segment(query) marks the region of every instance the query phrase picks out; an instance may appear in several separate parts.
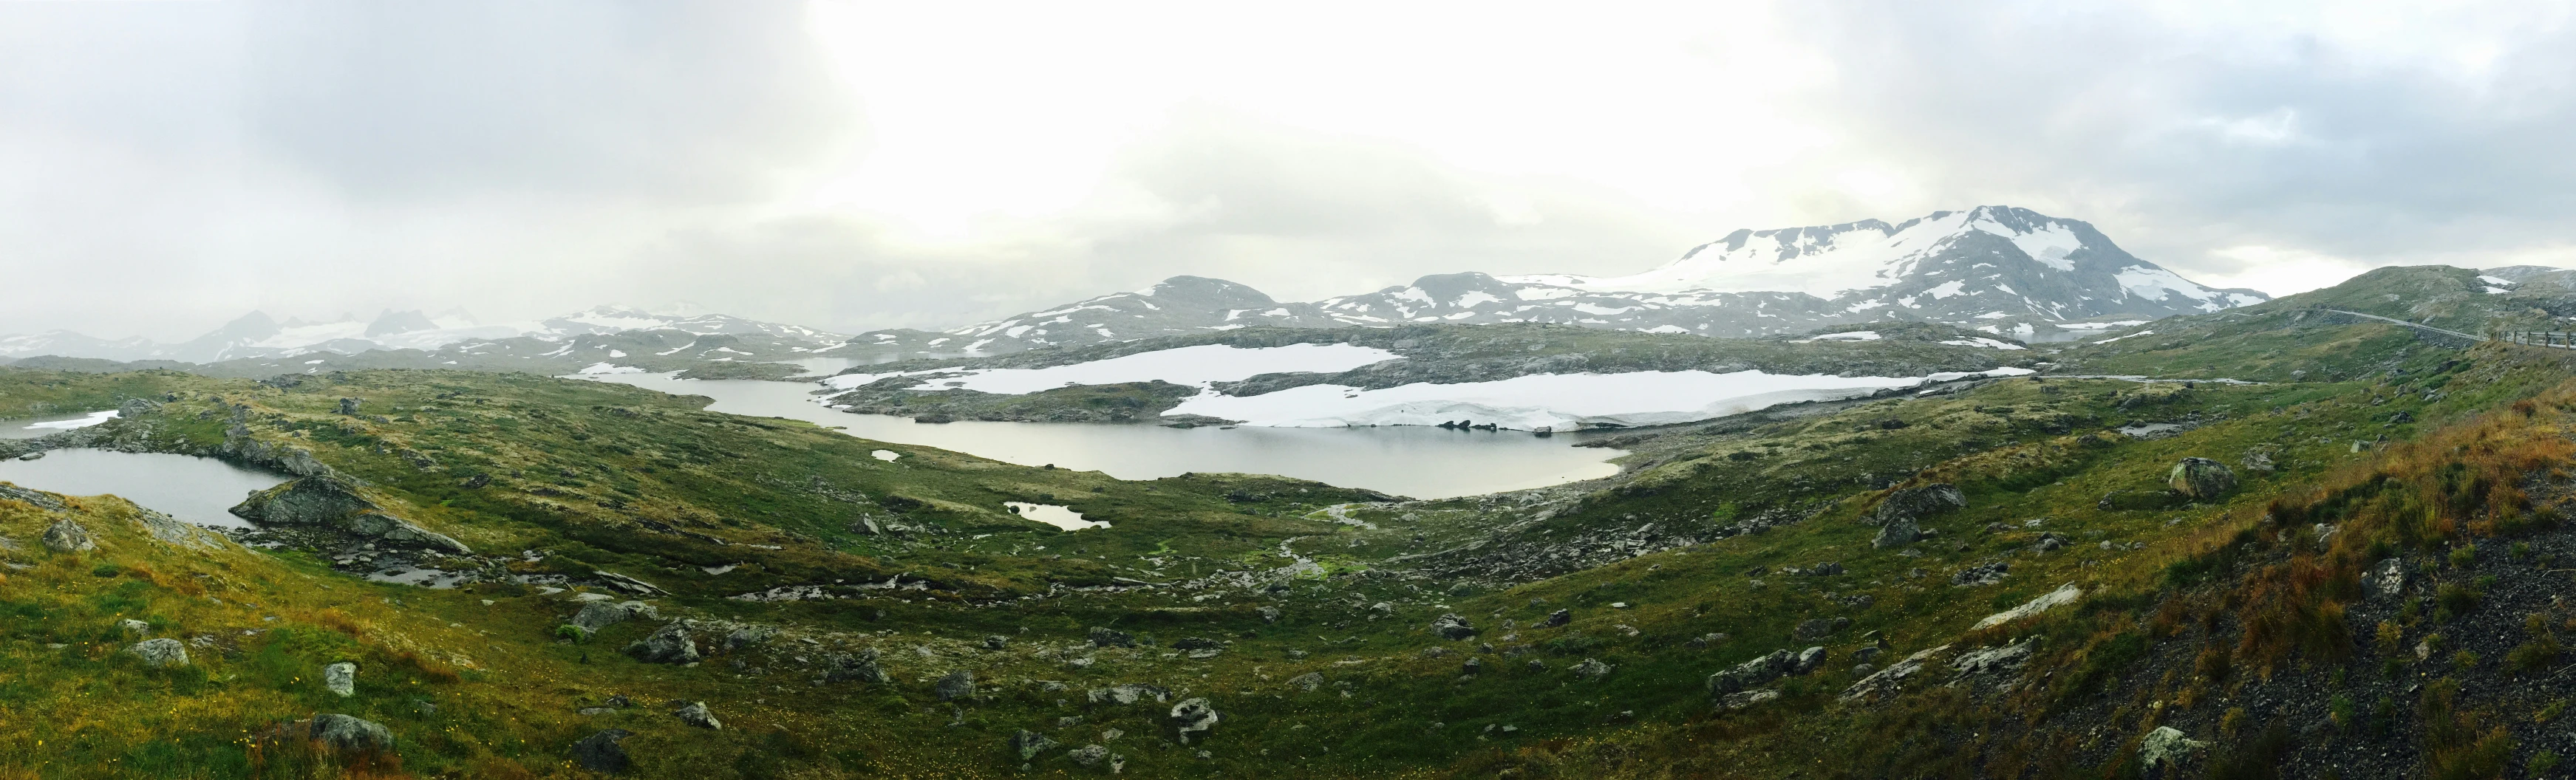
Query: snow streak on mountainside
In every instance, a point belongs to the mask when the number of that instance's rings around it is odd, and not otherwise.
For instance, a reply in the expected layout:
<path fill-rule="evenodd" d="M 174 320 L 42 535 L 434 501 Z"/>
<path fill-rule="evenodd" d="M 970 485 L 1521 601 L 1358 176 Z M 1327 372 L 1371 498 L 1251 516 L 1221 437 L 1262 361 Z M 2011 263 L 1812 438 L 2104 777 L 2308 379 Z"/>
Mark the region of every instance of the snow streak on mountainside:
<path fill-rule="evenodd" d="M 2089 224 L 2010 207 L 1988 206 L 1966 211 L 1945 211 L 1895 224 L 1873 219 L 1839 225 L 1737 232 L 1693 249 L 1661 268 L 1619 278 L 1552 274 L 1497 277 L 1475 272 L 1431 275 L 1410 285 L 1309 303 L 1279 303 L 1245 285 L 1195 277 L 1176 277 L 1148 290 L 1122 293 L 939 333 L 893 330 L 863 334 L 844 350 L 854 355 L 897 357 L 998 354 L 1041 346 L 1109 342 L 1256 325 L 1322 327 L 1425 323 L 1545 322 L 1648 332 L 1743 337 L 1802 332 L 1827 325 L 1898 320 L 1954 324 L 2028 340 L 2070 338 L 2082 329 L 2060 326 L 2104 319 L 2146 319 L 2214 311 L 2270 300 L 2257 290 L 2208 288 L 2125 252 Z"/>

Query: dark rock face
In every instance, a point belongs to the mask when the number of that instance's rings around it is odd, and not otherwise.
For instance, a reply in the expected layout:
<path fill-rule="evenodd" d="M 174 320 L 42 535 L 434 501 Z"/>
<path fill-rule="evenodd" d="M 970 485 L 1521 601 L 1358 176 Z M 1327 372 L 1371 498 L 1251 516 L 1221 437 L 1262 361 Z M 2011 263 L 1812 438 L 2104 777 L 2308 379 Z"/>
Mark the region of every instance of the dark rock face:
<path fill-rule="evenodd" d="M 345 751 L 388 751 L 394 748 L 395 738 L 387 728 L 378 723 L 342 714 L 321 714 L 314 717 L 311 724 L 310 737 L 335 749 Z"/>
<path fill-rule="evenodd" d="M 1793 630 L 1793 638 L 1804 641 L 1826 637 L 1848 626 L 1851 621 L 1847 618 L 1838 617 L 1834 618 L 1819 618 L 1802 621 Z"/>
<path fill-rule="evenodd" d="M 934 685 L 934 692 L 940 701 L 948 701 L 974 696 L 974 678 L 971 672 L 958 669 L 943 677 Z"/>
<path fill-rule="evenodd" d="M 1871 542 L 1873 549 L 1885 549 L 1905 546 L 1922 538 L 1922 530 L 1914 519 L 1907 518 L 1889 520 L 1883 524 L 1879 533 Z"/>
<path fill-rule="evenodd" d="M 576 763 L 584 769 L 594 772 L 609 774 L 623 773 L 631 767 L 630 757 L 619 742 L 634 733 L 623 729 L 606 729 L 576 742 L 571 751 Z"/>
<path fill-rule="evenodd" d="M 1899 521 L 1918 521 L 1939 513 L 1968 506 L 1965 495 L 1955 486 L 1945 482 L 1892 491 L 1867 518 L 1872 525 L 1884 525 Z"/>
<path fill-rule="evenodd" d="M 1556 627 L 1569 624 L 1571 620 L 1570 610 L 1560 609 L 1552 613 L 1539 624 L 1543 627 Z"/>
<path fill-rule="evenodd" d="M 470 554 L 469 547 L 447 536 L 431 532 L 386 512 L 383 507 L 361 494 L 358 488 L 342 478 L 328 474 L 300 478 L 255 494 L 230 510 L 232 514 L 262 525 L 312 526 L 333 530 L 349 536 L 401 545 Z"/>
<path fill-rule="evenodd" d="M 2194 501 L 2213 502 L 2237 486 L 2237 479 L 2231 470 L 2218 461 L 2196 457 L 2182 459 L 2171 471 L 2168 483 L 2175 492 Z"/>

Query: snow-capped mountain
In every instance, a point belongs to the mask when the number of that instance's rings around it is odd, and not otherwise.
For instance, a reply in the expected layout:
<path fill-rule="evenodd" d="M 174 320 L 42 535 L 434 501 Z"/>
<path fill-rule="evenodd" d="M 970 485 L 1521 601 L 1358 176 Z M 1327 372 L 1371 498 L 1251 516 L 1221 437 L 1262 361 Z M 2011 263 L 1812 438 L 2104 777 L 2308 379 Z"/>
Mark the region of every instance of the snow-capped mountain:
<path fill-rule="evenodd" d="M 609 305 L 531 322 L 482 325 L 460 309 L 431 316 L 420 311 L 386 311 L 371 320 L 348 318 L 329 322 L 277 321 L 257 310 L 195 339 L 175 344 L 158 344 L 142 338 L 108 341 L 60 330 L 40 335 L 0 337 L 0 358 L 51 355 L 128 361 L 165 360 L 203 364 L 250 358 L 275 358 L 314 353 L 352 355 L 371 350 L 434 350 L 459 343 L 520 338 L 562 341 L 578 336 L 667 329 L 699 336 L 722 335 L 754 336 L 769 340 L 826 345 L 846 340 L 846 336 L 804 327 L 765 322 L 718 314 L 660 314 L 633 307 Z"/>
<path fill-rule="evenodd" d="M 2012 207 L 1988 206 L 1966 211 L 1944 211 L 1894 224 L 1875 219 L 1843 224 L 1734 233 L 1691 249 L 1663 267 L 1628 276 L 1440 274 L 1407 285 L 1309 303 L 1279 303 L 1243 284 L 1179 276 L 1147 290 L 1107 296 L 937 333 L 895 330 L 864 333 L 842 351 L 889 357 L 1005 353 L 1038 346 L 1107 342 L 1257 325 L 1324 327 L 1433 322 L 1460 323 L 1545 322 L 1650 332 L 1744 337 L 1803 332 L 1827 325 L 1895 320 L 1941 322 L 2034 341 L 2072 336 L 2062 325 L 2111 319 L 2136 320 L 2220 310 L 2270 300 L 2257 290 L 2208 288 L 2125 252 L 2091 225 Z"/>
<path fill-rule="evenodd" d="M 1047 345 L 1097 343 L 1260 326 L 1295 327 L 1337 327 L 1348 324 L 1323 315 L 1314 304 L 1282 304 L 1253 288 L 1230 281 L 1178 275 L 1145 289 L 1101 296 L 1052 308 L 937 332 L 903 329 L 871 331 L 850 339 L 850 345 L 827 354 L 880 355 L 911 357 L 998 354 Z"/>

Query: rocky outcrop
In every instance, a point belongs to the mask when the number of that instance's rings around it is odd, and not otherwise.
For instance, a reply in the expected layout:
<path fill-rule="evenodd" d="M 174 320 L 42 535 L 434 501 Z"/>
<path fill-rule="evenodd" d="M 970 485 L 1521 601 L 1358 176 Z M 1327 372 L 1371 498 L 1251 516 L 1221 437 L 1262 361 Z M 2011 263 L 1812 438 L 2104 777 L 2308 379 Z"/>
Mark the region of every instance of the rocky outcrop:
<path fill-rule="evenodd" d="M 593 634 L 606 627 L 637 617 L 655 617 L 658 613 L 654 608 L 639 601 L 630 601 L 618 604 L 611 604 L 607 602 L 588 602 L 567 623 Z"/>
<path fill-rule="evenodd" d="M 246 501 L 230 509 L 231 514 L 265 526 L 286 526 L 331 531 L 346 536 L 387 544 L 470 554 L 469 547 L 447 536 L 431 532 L 387 512 L 383 506 L 365 496 L 360 488 L 346 479 L 331 475 L 303 477 L 251 495 Z"/>
<path fill-rule="evenodd" d="M 2168 485 L 2176 493 L 2193 501 L 2207 503 L 2215 502 L 2237 486 L 2237 479 L 2233 472 L 2220 462 L 2206 458 L 2188 457 L 2176 464 L 2170 472 Z"/>
<path fill-rule="evenodd" d="M 2205 746 L 2203 742 L 2189 739 L 2183 732 L 2169 726 L 2159 726 L 2141 739 L 2137 757 L 2139 766 L 2151 772 L 2166 772 L 2168 777 L 2179 763 Z"/>
<path fill-rule="evenodd" d="M 1917 522 L 1942 512 L 1967 507 L 1966 497 L 1956 486 L 1948 483 L 1936 483 L 1891 491 L 1865 519 L 1870 524 L 1883 526 L 1895 522 Z"/>
<path fill-rule="evenodd" d="M 874 648 L 863 648 L 854 654 L 833 656 L 828 659 L 825 680 L 831 682 L 854 681 L 873 683 L 884 683 L 890 679 L 879 663 L 881 652 Z"/>
<path fill-rule="evenodd" d="M 1132 634 L 1103 627 L 1090 627 L 1088 635 L 1090 640 L 1095 647 L 1105 648 L 1110 647 L 1135 647 L 1136 641 Z"/>

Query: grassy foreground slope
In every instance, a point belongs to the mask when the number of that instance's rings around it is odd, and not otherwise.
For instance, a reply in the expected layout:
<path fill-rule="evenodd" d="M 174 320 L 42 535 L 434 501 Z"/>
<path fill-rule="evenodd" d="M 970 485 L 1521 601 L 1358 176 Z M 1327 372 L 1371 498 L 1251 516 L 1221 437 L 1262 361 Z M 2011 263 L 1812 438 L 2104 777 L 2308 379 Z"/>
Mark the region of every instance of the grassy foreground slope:
<path fill-rule="evenodd" d="M 391 512 L 469 544 L 481 580 L 450 591 L 368 582 L 330 565 L 334 553 L 156 542 L 117 499 L 0 498 L 6 602 L 19 612 L 0 651 L 25 677 L 0 686 L 0 718 L 46 720 L 44 735 L 0 737 L 0 762 L 27 776 L 581 776 L 571 745 L 605 728 L 624 728 L 637 777 L 1013 776 L 1304 777 L 2095 776 L 2125 772 L 2149 723 L 2187 727 L 2199 769 L 2261 742 L 2286 695 L 2245 681 L 2306 679 L 2344 658 L 2307 638 L 2339 585 L 2348 567 L 2298 539 L 2321 519 L 2357 567 L 2375 538 L 2466 583 L 2513 555 L 2481 548 L 2460 565 L 2429 550 L 2538 526 L 2457 522 L 2456 536 L 2384 533 L 2314 508 L 2407 452 L 2437 486 L 2444 468 L 2401 441 L 2555 418 L 2551 400 L 2515 407 L 2567 379 L 2566 355 L 2497 344 L 2466 351 L 2407 338 L 2344 354 L 2329 376 L 2258 385 L 2017 378 L 1943 395 L 1824 406 L 1640 436 L 1621 478 L 1496 496 L 1418 503 L 1279 478 L 1212 475 L 1134 482 L 855 439 L 800 423 L 705 413 L 702 401 L 612 385 L 468 372 L 358 372 L 267 384 L 166 374 L 114 375 L 92 391 L 98 409 L 143 396 L 161 404 L 87 435 L 90 446 L 224 454 L 245 437 L 365 481 Z M 1955 484 L 1967 507 L 1922 518 L 1929 539 L 1881 549 L 1864 517 L 1892 490 Z M 387 757 L 321 752 L 270 729 L 322 711 L 380 721 L 399 739 Z M 1776 651 L 1824 647 L 1816 669 L 1752 685 L 1778 697 L 1727 710 L 1704 687 L 1709 675 Z M 2184 456 L 2224 462 L 2242 484 L 2212 502 L 2156 502 L 2168 472 Z M 122 652 L 126 617 L 190 645 L 190 667 L 151 669 Z M 559 630 L 587 592 L 656 608 L 577 641 Z M 1067 534 L 1017 519 L 1002 501 L 1066 504 L 1113 526 Z M 620 650 L 672 623 L 690 634 L 697 665 L 647 663 Z M 2483 614 L 2495 598 L 2418 606 L 2401 645 Z M 1868 649 L 1877 668 L 1925 652 L 1921 675 L 1846 701 Z M 1979 631 L 1976 621 L 2072 583 L 2085 594 L 2073 604 Z M 93 529 L 97 550 L 53 553 L 37 538 L 61 518 Z M 344 699 L 315 687 L 323 663 L 358 662 L 358 695 Z M 2224 641 L 2223 681 L 2187 686 L 2207 646 Z M 694 727 L 671 715 L 671 701 L 705 701 L 724 729 Z M 1173 708 L 1202 698 L 1222 716 L 1199 732 Z M 70 380 L 57 374 L 0 370 L 6 390 Z M 2432 746 L 2430 734 L 2392 714 L 2387 739 Z M 668 595 L 623 593 L 601 570 L 650 582 Z M 727 597 L 784 588 L 825 598 L 758 602 Z M 2376 324 L 2319 331 L 2376 345 Z M 844 673 L 868 649 L 885 679 Z M 1969 652 L 2010 647 L 2021 653 L 1961 667 Z M 1999 573 L 1990 583 L 1953 585 L 1970 569 Z"/>

